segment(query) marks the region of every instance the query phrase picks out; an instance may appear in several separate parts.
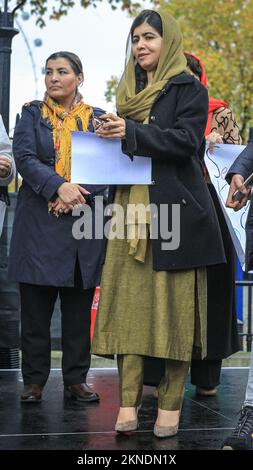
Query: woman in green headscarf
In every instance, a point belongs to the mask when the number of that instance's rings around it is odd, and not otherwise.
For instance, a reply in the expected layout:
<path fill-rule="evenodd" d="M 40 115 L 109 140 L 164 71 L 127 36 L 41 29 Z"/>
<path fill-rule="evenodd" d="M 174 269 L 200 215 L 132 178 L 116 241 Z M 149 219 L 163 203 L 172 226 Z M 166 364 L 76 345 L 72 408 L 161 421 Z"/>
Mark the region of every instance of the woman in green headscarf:
<path fill-rule="evenodd" d="M 186 66 L 180 30 L 175 20 L 168 14 L 145 10 L 133 22 L 128 43 L 132 46 L 117 92 L 117 106 L 118 116 L 111 114 L 101 116 L 104 121 L 96 131 L 101 138 L 121 138 L 123 152 L 130 156 L 148 156 L 152 158 L 152 185 L 119 186 L 111 192 L 111 199 L 125 210 L 125 237 L 109 239 L 102 279 L 100 304 L 92 350 L 97 355 L 117 355 L 120 384 L 120 409 L 115 428 L 119 433 L 134 430 L 139 426 L 137 414 L 141 399 L 144 361 L 145 356 L 165 359 L 165 372 L 158 389 L 158 414 L 153 433 L 158 437 L 172 436 L 177 433 L 186 377 L 193 349 L 204 358 L 206 347 L 206 266 L 224 262 L 224 253 L 215 213 L 204 180 L 199 158 L 204 152 L 204 137 L 208 108 L 207 90 L 193 77 L 185 73 Z M 141 214 L 134 210 L 137 204 L 142 204 L 144 208 Z"/>

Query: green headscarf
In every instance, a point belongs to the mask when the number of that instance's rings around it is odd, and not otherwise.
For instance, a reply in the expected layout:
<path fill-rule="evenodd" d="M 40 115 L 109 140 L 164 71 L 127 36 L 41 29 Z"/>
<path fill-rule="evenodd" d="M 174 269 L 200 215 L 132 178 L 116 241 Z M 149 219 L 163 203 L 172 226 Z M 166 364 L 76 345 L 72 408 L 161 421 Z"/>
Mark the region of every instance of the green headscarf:
<path fill-rule="evenodd" d="M 165 12 L 157 12 L 160 16 L 162 21 L 163 35 L 159 61 L 151 85 L 140 92 L 136 95 L 135 64 L 135 60 L 132 51 L 117 89 L 116 94 L 116 105 L 119 115 L 123 117 L 129 117 L 137 121 L 142 122 L 147 121 L 151 107 L 157 95 L 165 86 L 170 78 L 186 70 L 187 63 L 183 51 L 182 35 L 177 22 L 171 15 Z M 131 40 L 130 34 L 127 43 L 127 51 Z"/>
<path fill-rule="evenodd" d="M 186 70 L 186 60 L 183 52 L 182 35 L 176 21 L 170 14 L 163 12 L 156 12 L 161 16 L 163 33 L 162 42 L 159 60 L 151 85 L 137 94 L 136 93 L 135 61 L 132 50 L 116 92 L 116 105 L 119 115 L 123 117 L 128 117 L 144 124 L 148 123 L 150 110 L 154 101 L 159 93 L 166 85 L 170 78 Z M 146 227 L 143 220 L 138 220 L 134 207 L 142 202 L 145 208 L 149 205 L 149 197 L 148 186 L 142 185 L 134 185 L 130 188 L 127 220 L 129 239 L 129 255 L 133 256 L 137 261 L 144 262 L 147 246 L 147 239 L 149 235 L 150 212 L 145 212 L 146 222 Z M 131 43 L 131 32 L 127 42 L 127 52 Z"/>

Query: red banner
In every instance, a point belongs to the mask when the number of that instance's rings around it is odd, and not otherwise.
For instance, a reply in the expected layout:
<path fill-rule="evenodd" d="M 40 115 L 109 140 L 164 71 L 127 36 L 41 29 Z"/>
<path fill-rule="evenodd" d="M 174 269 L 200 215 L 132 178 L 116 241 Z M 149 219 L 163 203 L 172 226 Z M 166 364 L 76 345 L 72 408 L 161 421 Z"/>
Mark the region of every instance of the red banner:
<path fill-rule="evenodd" d="M 97 287 L 95 290 L 92 307 L 91 310 L 91 326 L 90 331 L 91 341 L 92 341 L 94 330 L 97 313 L 99 303 L 100 291 L 100 287 Z"/>

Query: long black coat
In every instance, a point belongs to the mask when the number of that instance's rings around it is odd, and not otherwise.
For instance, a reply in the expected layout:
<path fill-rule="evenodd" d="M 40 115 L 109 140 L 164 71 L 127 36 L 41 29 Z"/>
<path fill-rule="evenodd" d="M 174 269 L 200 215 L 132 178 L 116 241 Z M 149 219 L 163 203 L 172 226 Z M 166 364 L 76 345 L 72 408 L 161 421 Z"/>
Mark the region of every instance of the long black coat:
<path fill-rule="evenodd" d="M 253 142 L 250 142 L 241 153 L 237 158 L 229 169 L 225 179 L 230 183 L 232 178 L 233 174 L 239 174 L 243 176 L 245 180 L 253 171 Z M 253 269 L 253 206 L 251 201 L 246 224 L 245 228 L 246 232 L 246 238 L 245 261 L 246 271 L 249 271 Z"/>
<path fill-rule="evenodd" d="M 22 114 L 14 133 L 13 149 L 17 170 L 23 178 L 22 185 L 19 191 L 10 248 L 9 267 L 9 276 L 11 280 L 26 283 L 66 287 L 74 286 L 74 278 L 75 264 L 78 257 L 81 270 L 84 288 L 90 288 L 99 285 L 101 270 L 103 239 L 75 239 L 72 234 L 72 227 L 77 218 L 72 216 L 71 212 L 58 218 L 48 213 L 48 203 L 56 194 L 57 189 L 65 180 L 55 172 L 55 156 L 51 124 L 41 117 L 40 103 L 36 101 L 23 107 Z M 105 186 L 84 185 L 91 193 L 91 197 L 98 195 L 104 195 Z M 103 111 L 95 107 L 93 112 L 100 115 Z M 92 119 L 90 119 L 89 131 L 93 132 Z M 99 216 L 103 217 L 103 207 Z M 95 208 L 91 203 L 93 213 Z"/>
<path fill-rule="evenodd" d="M 153 183 L 149 188 L 150 202 L 157 205 L 158 211 L 158 220 L 160 220 L 160 204 L 168 204 L 168 229 L 172 229 L 172 204 L 180 205 L 180 243 L 178 248 L 173 250 L 162 250 L 162 242 L 167 241 L 161 238 L 160 229 L 158 239 L 152 239 L 153 270 L 179 270 L 218 264 L 225 262 L 225 257 L 221 235 L 213 203 L 203 176 L 200 160 L 205 148 L 204 133 L 207 118 L 208 102 L 207 91 L 203 85 L 192 76 L 183 73 L 170 80 L 155 101 L 150 111 L 149 124 L 145 125 L 136 122 L 130 119 L 126 119 L 126 138 L 123 142 L 123 151 L 129 155 L 148 156 L 152 157 L 152 173 Z"/>
<path fill-rule="evenodd" d="M 208 299 L 207 322 L 207 359 L 214 360 L 219 360 L 227 357 L 239 350 L 239 344 L 237 326 L 236 301 L 235 292 L 235 277 L 236 255 L 234 247 L 224 215 L 215 188 L 211 183 L 207 185 L 212 196 L 221 229 L 227 264 L 207 267 L 207 287 Z"/>

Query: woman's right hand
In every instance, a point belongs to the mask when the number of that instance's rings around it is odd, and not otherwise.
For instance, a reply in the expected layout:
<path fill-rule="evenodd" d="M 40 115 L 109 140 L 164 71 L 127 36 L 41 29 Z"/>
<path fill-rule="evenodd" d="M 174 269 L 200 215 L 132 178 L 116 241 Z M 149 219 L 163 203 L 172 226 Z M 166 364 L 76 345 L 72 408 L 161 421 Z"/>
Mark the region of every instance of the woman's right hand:
<path fill-rule="evenodd" d="M 232 178 L 226 204 L 227 207 L 232 208 L 236 211 L 240 210 L 243 206 L 245 206 L 249 198 L 251 191 L 251 189 L 247 189 L 244 185 L 244 180 L 243 176 L 239 174 L 235 174 Z M 238 190 L 244 194 L 243 198 L 239 201 L 234 200 L 233 196 L 235 192 Z"/>
<path fill-rule="evenodd" d="M 3 155 L 0 155 L 0 177 L 5 177 L 9 175 L 11 171 L 12 164 L 11 160 L 7 157 Z"/>
<path fill-rule="evenodd" d="M 65 204 L 67 204 L 73 209 L 75 205 L 82 204 L 86 203 L 84 195 L 85 196 L 91 194 L 87 190 L 80 186 L 80 185 L 67 182 L 65 182 L 58 188 L 57 193 L 61 199 Z"/>

